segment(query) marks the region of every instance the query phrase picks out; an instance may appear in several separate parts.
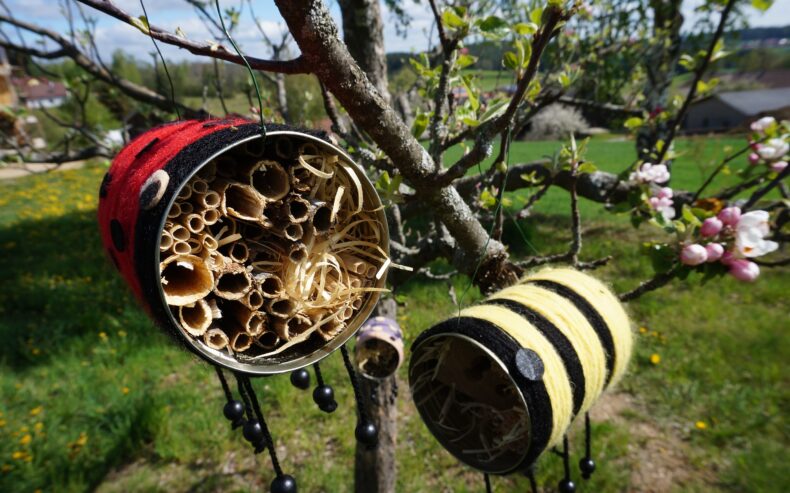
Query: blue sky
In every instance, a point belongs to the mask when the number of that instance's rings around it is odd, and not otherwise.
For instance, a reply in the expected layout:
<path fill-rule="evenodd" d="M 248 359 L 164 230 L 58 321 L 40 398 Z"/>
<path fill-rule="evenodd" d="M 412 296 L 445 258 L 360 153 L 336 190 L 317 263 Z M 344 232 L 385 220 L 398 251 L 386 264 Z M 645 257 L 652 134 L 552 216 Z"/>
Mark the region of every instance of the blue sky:
<path fill-rule="evenodd" d="M 121 49 L 147 61 L 152 47 L 150 41 L 137 30 L 105 15 L 86 8 L 86 12 L 98 18 L 97 40 L 103 56 L 117 49 Z M 432 30 L 432 19 L 425 0 L 418 4 L 410 0 L 403 0 L 403 6 L 413 18 L 408 34 L 405 38 L 397 35 L 389 13 L 385 10 L 385 43 L 387 51 L 419 51 L 427 48 Z M 184 0 L 146 0 L 146 7 L 152 24 L 174 30 L 179 27 L 191 38 L 197 40 L 207 40 L 210 35 Z M 63 32 L 66 26 L 64 15 L 56 0 L 6 0 L 8 5 L 19 18 Z M 790 0 L 776 0 L 773 6 L 764 14 L 749 8 L 747 14 L 751 26 L 778 26 L 790 24 Z M 245 0 L 242 21 L 237 31 L 236 37 L 245 52 L 265 57 L 265 49 L 261 42 L 247 10 Z M 284 29 L 284 24 L 272 0 L 254 0 L 254 5 L 257 16 L 268 33 L 275 34 Z M 116 4 L 131 14 L 142 15 L 139 0 L 115 0 Z M 185 51 L 165 46 L 163 50 L 167 59 L 182 59 L 192 56 Z M 692 0 L 685 9 L 687 19 L 694 19 L 693 7 L 702 0 Z M 240 5 L 242 0 L 219 0 L 223 8 Z M 337 20 L 339 16 L 337 6 L 330 0 L 331 9 Z"/>

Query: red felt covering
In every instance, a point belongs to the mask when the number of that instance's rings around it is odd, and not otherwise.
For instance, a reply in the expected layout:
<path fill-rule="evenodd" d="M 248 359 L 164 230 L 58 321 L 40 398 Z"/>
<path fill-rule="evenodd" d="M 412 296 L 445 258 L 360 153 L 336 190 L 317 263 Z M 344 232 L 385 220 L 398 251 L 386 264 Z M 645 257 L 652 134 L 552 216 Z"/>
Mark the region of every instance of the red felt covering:
<path fill-rule="evenodd" d="M 120 272 L 132 289 L 138 299 L 142 300 L 141 287 L 134 268 L 135 228 L 140 207 L 139 200 L 141 187 L 152 173 L 162 168 L 185 147 L 210 134 L 232 126 L 250 123 L 247 119 L 235 118 L 219 120 L 190 120 L 168 124 L 152 129 L 136 138 L 120 151 L 114 160 L 109 170 L 110 180 L 106 188 L 106 195 L 99 200 L 98 217 L 103 244 L 109 253 L 114 257 Z M 114 246 L 111 230 L 112 219 L 120 222 L 125 240 L 125 248 L 121 252 Z M 155 138 L 160 139 L 149 148 L 146 148 Z"/>

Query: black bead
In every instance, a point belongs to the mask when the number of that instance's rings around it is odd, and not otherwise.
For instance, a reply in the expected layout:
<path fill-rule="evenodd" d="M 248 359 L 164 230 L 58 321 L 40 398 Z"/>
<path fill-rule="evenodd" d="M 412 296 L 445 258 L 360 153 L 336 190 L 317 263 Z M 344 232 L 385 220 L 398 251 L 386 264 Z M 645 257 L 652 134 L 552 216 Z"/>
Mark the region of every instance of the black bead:
<path fill-rule="evenodd" d="M 560 493 L 575 493 L 576 489 L 576 485 L 572 480 L 568 479 L 562 479 L 558 485 L 558 489 Z"/>
<path fill-rule="evenodd" d="M 596 468 L 595 462 L 591 458 L 587 457 L 583 458 L 579 461 L 579 467 L 581 472 L 584 479 L 589 479 Z"/>
<path fill-rule="evenodd" d="M 305 369 L 300 369 L 291 373 L 290 377 L 290 381 L 293 386 L 298 388 L 304 390 L 308 389 L 310 385 L 310 376 L 309 372 Z"/>
<path fill-rule="evenodd" d="M 369 447 L 373 447 L 377 444 L 378 434 L 376 426 L 373 423 L 359 422 L 355 429 L 355 436 L 357 441 Z"/>
<path fill-rule="evenodd" d="M 313 392 L 313 399 L 314 401 L 322 411 L 329 413 L 334 412 L 338 405 L 334 399 L 334 393 L 332 387 L 326 385 L 322 385 L 315 388 Z"/>
<path fill-rule="evenodd" d="M 272 481 L 270 489 L 270 493 L 297 493 L 297 485 L 295 480 L 292 476 L 288 475 L 283 475 L 277 477 Z"/>
<path fill-rule="evenodd" d="M 252 444 L 255 445 L 259 444 L 263 439 L 264 437 L 262 428 L 260 424 L 257 420 L 250 420 L 245 423 L 243 429 L 243 435 L 246 440 Z"/>
<path fill-rule="evenodd" d="M 226 403 L 223 409 L 223 413 L 226 418 L 230 421 L 235 422 L 243 418 L 244 414 L 244 408 L 241 402 L 235 400 L 231 400 Z"/>

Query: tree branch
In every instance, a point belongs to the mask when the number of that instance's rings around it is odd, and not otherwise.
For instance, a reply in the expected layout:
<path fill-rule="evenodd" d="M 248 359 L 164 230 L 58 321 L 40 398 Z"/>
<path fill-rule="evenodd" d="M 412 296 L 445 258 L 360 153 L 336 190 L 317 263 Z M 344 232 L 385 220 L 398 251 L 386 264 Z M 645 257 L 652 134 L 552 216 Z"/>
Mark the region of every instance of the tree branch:
<path fill-rule="evenodd" d="M 668 284 L 675 276 L 680 269 L 681 264 L 675 263 L 672 268 L 665 272 L 655 274 L 654 277 L 642 283 L 632 290 L 618 295 L 618 297 L 622 302 L 632 301 L 647 293 L 655 290 Z"/>

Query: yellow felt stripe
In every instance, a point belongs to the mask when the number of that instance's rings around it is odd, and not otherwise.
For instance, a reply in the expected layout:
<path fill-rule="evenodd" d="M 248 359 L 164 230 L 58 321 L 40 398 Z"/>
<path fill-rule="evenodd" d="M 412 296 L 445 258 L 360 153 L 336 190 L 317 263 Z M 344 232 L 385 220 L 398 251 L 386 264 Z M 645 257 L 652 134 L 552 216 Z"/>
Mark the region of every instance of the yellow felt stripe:
<path fill-rule="evenodd" d="M 586 412 L 599 397 L 604 388 L 607 374 L 606 363 L 606 356 L 599 338 L 594 329 L 575 305 L 563 297 L 549 290 L 530 284 L 513 286 L 497 293 L 494 297 L 510 299 L 530 308 L 541 315 L 554 325 L 570 342 L 578 357 L 583 369 L 585 390 L 584 399 L 578 414 Z"/>
<path fill-rule="evenodd" d="M 570 268 L 548 268 L 527 276 L 526 280 L 543 280 L 552 281 L 567 287 L 586 299 L 598 312 L 605 321 L 611 332 L 615 348 L 615 358 L 612 378 L 609 386 L 614 386 L 624 374 L 631 355 L 633 343 L 633 336 L 629 320 L 623 306 L 613 293 L 601 282 L 592 277 Z"/>
<path fill-rule="evenodd" d="M 506 308 L 495 305 L 478 305 L 461 310 L 461 316 L 467 316 L 487 321 L 495 325 L 511 336 L 523 347 L 535 351 L 543 361 L 544 369 L 543 382 L 551 402 L 552 412 L 552 427 L 548 448 L 558 444 L 570 423 L 573 409 L 573 401 L 569 378 L 561 358 L 551 343 L 534 327 L 524 318 Z"/>

